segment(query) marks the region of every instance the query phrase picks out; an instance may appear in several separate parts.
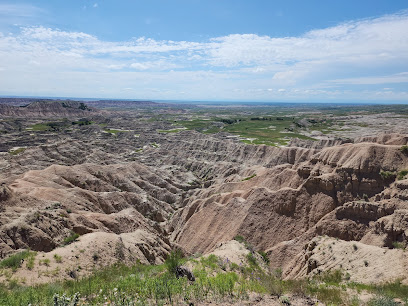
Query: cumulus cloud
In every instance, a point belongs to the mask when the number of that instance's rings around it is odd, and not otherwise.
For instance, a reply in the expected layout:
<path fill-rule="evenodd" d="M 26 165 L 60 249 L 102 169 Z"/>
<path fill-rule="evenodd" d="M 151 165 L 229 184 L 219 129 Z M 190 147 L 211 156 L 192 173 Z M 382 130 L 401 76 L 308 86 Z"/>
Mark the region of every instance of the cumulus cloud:
<path fill-rule="evenodd" d="M 0 94 L 21 94 L 21 88 L 43 90 L 45 95 L 53 95 L 51 88 L 56 88 L 55 95 L 61 95 L 58 90 L 77 90 L 77 95 L 98 96 L 91 91 L 99 89 L 103 83 L 105 95 L 123 97 L 123 88 L 134 88 L 135 80 L 140 81 L 140 88 L 135 88 L 131 95 L 138 91 L 142 97 L 161 98 L 162 94 L 173 100 L 183 90 L 185 98 L 198 99 L 210 99 L 214 97 L 225 99 L 249 99 L 272 100 L 283 96 L 293 100 L 314 97 L 341 99 L 358 99 L 362 97 L 381 99 L 405 99 L 408 94 L 401 88 L 391 92 L 383 90 L 381 84 L 403 84 L 408 82 L 408 12 L 349 22 L 325 29 L 317 29 L 296 37 L 272 37 L 253 34 L 233 34 L 204 41 L 182 41 L 156 40 L 144 37 L 120 42 L 105 41 L 84 32 L 71 32 L 45 27 L 22 27 L 18 34 L 0 34 L 0 65 L 3 69 L 0 80 L 3 85 Z M 89 86 L 78 86 L 77 78 L 89 82 Z M 0 5 L 0 11 L 10 11 L 16 8 Z M 111 79 L 120 80 L 123 84 L 117 84 Z M 28 76 L 22 80 L 21 75 Z"/>

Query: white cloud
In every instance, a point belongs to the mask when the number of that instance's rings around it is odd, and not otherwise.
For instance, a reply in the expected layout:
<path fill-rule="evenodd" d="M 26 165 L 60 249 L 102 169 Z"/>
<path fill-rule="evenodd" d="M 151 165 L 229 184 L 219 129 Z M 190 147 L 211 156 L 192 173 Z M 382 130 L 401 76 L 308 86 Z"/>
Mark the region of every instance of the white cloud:
<path fill-rule="evenodd" d="M 387 76 L 369 77 L 363 77 L 353 78 L 341 79 L 329 80 L 329 82 L 340 84 L 350 84 L 359 85 L 363 84 L 372 85 L 380 84 L 399 83 L 408 83 L 408 72 L 404 72 L 400 73 Z"/>
<path fill-rule="evenodd" d="M 98 3 L 94 3 L 93 6 L 93 8 L 97 8 L 98 7 Z"/>
<path fill-rule="evenodd" d="M 384 84 L 393 83 L 402 84 L 408 82 L 408 11 L 398 14 L 345 23 L 331 28 L 313 30 L 297 37 L 272 37 L 253 34 L 234 34 L 199 42 L 158 40 L 143 37 L 121 42 L 103 41 L 92 35 L 81 32 L 70 32 L 44 27 L 23 27 L 18 34 L 0 34 L 0 65 L 5 73 L 0 74 L 0 94 L 21 94 L 24 87 L 29 95 L 40 92 L 44 95 L 72 95 L 92 96 L 103 87 L 106 96 L 126 98 L 124 88 L 133 88 L 145 98 L 164 98 L 177 99 L 177 95 L 183 91 L 185 98 L 204 99 L 218 98 L 271 100 L 275 98 L 302 99 L 306 97 L 322 97 L 354 99 L 361 97 L 385 99 L 405 99 L 406 93 L 402 89 L 384 90 Z M 0 5 L 0 12 L 13 11 L 17 7 Z M 140 88 L 135 88 L 134 82 L 140 83 Z M 77 92 L 69 94 L 70 89 Z M 56 88 L 54 92 L 49 88 Z"/>

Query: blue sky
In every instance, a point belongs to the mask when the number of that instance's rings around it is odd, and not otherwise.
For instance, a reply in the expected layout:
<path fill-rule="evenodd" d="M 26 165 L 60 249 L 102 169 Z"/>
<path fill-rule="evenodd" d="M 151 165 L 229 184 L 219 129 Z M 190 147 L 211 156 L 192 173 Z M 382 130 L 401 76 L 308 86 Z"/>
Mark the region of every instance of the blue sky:
<path fill-rule="evenodd" d="M 0 1 L 0 95 L 92 97 L 106 98 L 193 100 L 349 102 L 408 102 L 408 1 L 321 1 L 199 0 L 91 1 L 87 0 L 57 1 Z"/>

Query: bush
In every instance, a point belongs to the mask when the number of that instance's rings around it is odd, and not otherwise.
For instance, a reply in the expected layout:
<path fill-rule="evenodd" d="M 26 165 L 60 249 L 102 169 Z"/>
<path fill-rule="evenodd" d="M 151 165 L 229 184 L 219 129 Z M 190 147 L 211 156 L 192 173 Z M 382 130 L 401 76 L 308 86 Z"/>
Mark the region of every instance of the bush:
<path fill-rule="evenodd" d="M 78 239 L 80 235 L 78 233 L 72 232 L 71 231 L 71 235 L 64 239 L 63 243 L 64 247 L 65 245 L 69 245 L 70 244 Z"/>
<path fill-rule="evenodd" d="M 408 154 L 408 145 L 403 145 L 400 149 L 401 152 L 405 154 Z"/>
<path fill-rule="evenodd" d="M 371 306 L 396 306 L 401 304 L 395 302 L 392 298 L 386 297 L 378 297 L 369 301 L 368 305 Z"/>
<path fill-rule="evenodd" d="M 334 270 L 330 271 L 327 271 L 323 273 L 319 276 L 316 278 L 328 284 L 337 285 L 341 282 L 343 278 L 343 274 L 341 270 Z"/>
<path fill-rule="evenodd" d="M 53 256 L 56 262 L 58 263 L 62 263 L 62 257 L 60 255 L 56 254 L 53 255 L 55 256 Z"/>
<path fill-rule="evenodd" d="M 270 261 L 267 254 L 263 251 L 259 251 L 259 254 L 264 258 L 262 259 L 266 262 L 265 263 L 269 265 Z"/>
<path fill-rule="evenodd" d="M 394 173 L 396 172 L 386 171 L 381 170 L 380 172 L 380 176 L 385 180 L 387 180 L 395 178 L 396 174 Z"/>
<path fill-rule="evenodd" d="M 399 242 L 396 241 L 392 242 L 392 244 L 393 248 L 398 249 L 405 249 L 405 244 L 403 242 Z"/>
<path fill-rule="evenodd" d="M 42 264 L 48 267 L 50 266 L 50 259 L 46 258 L 47 259 L 40 260 L 40 264 Z"/>
<path fill-rule="evenodd" d="M 234 240 L 239 241 L 237 242 L 244 243 L 245 245 L 246 242 L 243 236 L 239 235 L 238 235 L 234 237 Z"/>
<path fill-rule="evenodd" d="M 398 180 L 400 180 L 404 179 L 404 177 L 408 174 L 408 170 L 400 170 L 402 171 L 398 172 Z"/>
<path fill-rule="evenodd" d="M 253 253 L 251 252 L 250 251 L 247 255 L 247 259 L 248 263 L 252 266 L 256 266 L 258 265 L 255 257 Z"/>
<path fill-rule="evenodd" d="M 36 252 L 31 252 L 28 258 L 27 257 L 27 261 L 26 266 L 28 270 L 32 270 L 34 268 L 35 264 L 35 260 Z"/>
<path fill-rule="evenodd" d="M 169 273 L 172 274 L 176 275 L 177 273 L 177 268 L 181 266 L 182 262 L 183 255 L 181 251 L 179 250 L 174 250 L 176 251 L 172 251 L 168 256 L 165 261 L 165 265 Z"/>

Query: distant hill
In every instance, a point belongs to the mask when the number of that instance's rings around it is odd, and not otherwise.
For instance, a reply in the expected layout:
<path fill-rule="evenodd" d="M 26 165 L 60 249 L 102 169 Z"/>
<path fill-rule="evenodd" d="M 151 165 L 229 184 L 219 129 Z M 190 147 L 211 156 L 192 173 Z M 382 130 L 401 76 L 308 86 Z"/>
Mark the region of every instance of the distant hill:
<path fill-rule="evenodd" d="M 15 103 L 21 103 L 20 99 L 18 102 L 16 100 L 10 101 L 10 99 L 0 99 L 0 117 L 24 117 L 28 118 L 37 117 L 59 117 L 82 116 L 87 115 L 90 113 L 96 113 L 99 111 L 80 101 L 69 101 L 71 100 L 64 101 L 42 100 L 33 101 L 30 103 L 25 105 L 15 106 Z"/>
<path fill-rule="evenodd" d="M 178 105 L 166 103 L 161 103 L 150 101 L 131 101 L 125 100 L 127 101 L 121 100 L 100 100 L 98 101 L 87 101 L 86 104 L 97 108 L 105 109 L 122 109 L 120 110 L 127 109 L 141 108 L 158 107 L 175 107 Z"/>

